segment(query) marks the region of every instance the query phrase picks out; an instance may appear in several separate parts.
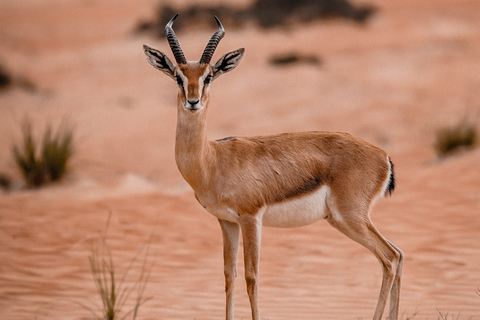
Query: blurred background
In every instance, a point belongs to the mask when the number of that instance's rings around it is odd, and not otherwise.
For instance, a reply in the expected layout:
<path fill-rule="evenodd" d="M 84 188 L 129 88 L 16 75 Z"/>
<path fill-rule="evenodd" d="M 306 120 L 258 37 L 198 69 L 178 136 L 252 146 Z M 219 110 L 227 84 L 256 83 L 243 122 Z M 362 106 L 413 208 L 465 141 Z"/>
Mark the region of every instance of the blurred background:
<path fill-rule="evenodd" d="M 0 317 L 4 319 L 92 319 L 92 314 L 84 305 L 102 314 L 88 260 L 92 244 L 104 231 L 109 212 L 113 212 L 108 235 L 112 256 L 125 266 L 146 241 L 150 241 L 155 261 L 145 295 L 153 298 L 141 306 L 140 319 L 222 319 L 224 311 L 221 235 L 215 218 L 203 212 L 176 168 L 174 157 L 176 114 L 176 87 L 172 81 L 146 63 L 142 48 L 144 42 L 173 57 L 164 36 L 164 25 L 176 13 L 181 13 L 173 26 L 188 60 L 198 60 L 216 26 L 213 15 L 217 15 L 227 31 L 211 62 L 228 51 L 244 46 L 246 55 L 237 69 L 212 85 L 207 134 L 211 140 L 234 135 L 265 135 L 283 132 L 317 130 L 348 132 L 386 150 L 395 164 L 398 186 L 393 197 L 379 202 L 372 215 L 379 231 L 406 252 L 401 305 L 402 319 L 480 319 L 480 243 L 480 152 L 477 147 L 480 111 L 480 2 L 475 0 L 349 0 L 235 0 L 173 1 L 63 0 L 0 1 Z M 294 230 L 265 229 L 262 251 L 260 297 L 263 319 L 369 319 L 373 313 L 381 279 L 379 265 L 369 252 L 321 222 Z M 250 318 L 240 257 L 237 300 L 238 318 Z"/>

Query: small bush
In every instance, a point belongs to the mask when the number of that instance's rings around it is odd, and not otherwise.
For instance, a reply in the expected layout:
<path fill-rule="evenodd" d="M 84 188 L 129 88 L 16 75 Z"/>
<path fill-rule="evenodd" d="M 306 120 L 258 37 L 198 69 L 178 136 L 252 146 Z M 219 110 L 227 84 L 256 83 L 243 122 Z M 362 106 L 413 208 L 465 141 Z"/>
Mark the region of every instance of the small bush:
<path fill-rule="evenodd" d="M 35 92 L 37 88 L 34 83 L 27 78 L 21 75 L 15 75 L 9 70 L 7 68 L 0 64 L 0 93 L 8 90 L 14 87 L 18 87 L 26 91 L 31 92 Z"/>
<path fill-rule="evenodd" d="M 477 141 L 477 133 L 475 125 L 467 124 L 465 120 L 460 122 L 460 123 L 453 127 L 445 128 L 441 129 L 437 132 L 435 145 L 434 146 L 438 156 L 440 157 L 449 155 L 452 153 L 461 149 L 470 149 L 474 147 Z"/>
<path fill-rule="evenodd" d="M 3 189 L 8 191 L 10 189 L 11 185 L 11 181 L 10 177 L 5 174 L 1 173 L 0 174 L 0 188 L 4 188 Z"/>
<path fill-rule="evenodd" d="M 0 66 L 0 90 L 4 89 L 8 87 L 12 84 L 12 77 L 10 73 L 1 65 Z"/>
<path fill-rule="evenodd" d="M 319 65 L 322 63 L 321 59 L 314 55 L 306 55 L 294 52 L 289 53 L 281 54 L 274 55 L 269 58 L 269 63 L 276 66 L 284 66 L 296 64 L 302 64 Z"/>
<path fill-rule="evenodd" d="M 202 25 L 211 26 L 213 14 L 218 16 L 224 24 L 231 28 L 244 26 L 252 22 L 264 29 L 279 27 L 291 28 L 292 23 L 306 23 L 321 19 L 343 18 L 362 24 L 366 23 L 377 9 L 371 5 L 357 5 L 354 1 L 340 0 L 255 0 L 246 8 L 239 8 L 227 5 L 192 5 L 182 9 L 175 8 L 168 5 L 161 5 L 153 21 L 140 21 L 136 28 L 136 32 L 152 32 L 160 38 L 165 37 L 164 27 L 174 14 L 179 13 L 183 17 L 175 22 L 175 30 L 179 31 L 189 25 L 197 27 Z"/>
<path fill-rule="evenodd" d="M 15 162 L 25 180 L 27 187 L 32 187 L 37 188 L 49 182 L 59 181 L 66 173 L 68 169 L 68 164 L 73 152 L 73 132 L 65 127 L 61 128 L 54 134 L 51 126 L 47 126 L 41 144 L 35 138 L 32 130 L 32 126 L 30 120 L 25 120 L 22 129 L 22 145 L 13 147 L 12 150 Z"/>

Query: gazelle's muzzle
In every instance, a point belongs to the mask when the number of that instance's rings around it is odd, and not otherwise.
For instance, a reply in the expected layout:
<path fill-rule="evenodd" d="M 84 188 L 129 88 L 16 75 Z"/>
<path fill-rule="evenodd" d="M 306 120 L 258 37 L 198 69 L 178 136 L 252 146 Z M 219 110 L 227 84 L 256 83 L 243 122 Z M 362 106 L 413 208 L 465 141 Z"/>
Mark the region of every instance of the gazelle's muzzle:
<path fill-rule="evenodd" d="M 185 109 L 192 111 L 196 111 L 202 109 L 203 107 L 200 102 L 200 100 L 187 100 L 186 102 Z"/>

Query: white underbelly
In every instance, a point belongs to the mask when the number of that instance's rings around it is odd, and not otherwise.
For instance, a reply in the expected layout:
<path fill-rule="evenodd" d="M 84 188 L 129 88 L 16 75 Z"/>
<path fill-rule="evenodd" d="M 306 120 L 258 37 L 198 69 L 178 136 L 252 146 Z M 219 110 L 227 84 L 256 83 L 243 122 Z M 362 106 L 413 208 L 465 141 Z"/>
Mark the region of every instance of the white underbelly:
<path fill-rule="evenodd" d="M 307 225 L 326 217 L 327 213 L 326 206 L 326 200 L 330 193 L 329 186 L 321 186 L 317 191 L 285 201 L 268 205 L 262 209 L 257 213 L 263 215 L 262 224 L 266 226 L 283 228 L 298 227 Z M 210 206 L 208 204 L 204 206 L 206 210 L 219 219 L 236 223 L 240 223 L 240 215 L 234 210 L 226 206 Z"/>
<path fill-rule="evenodd" d="M 323 186 L 315 192 L 300 197 L 274 204 L 268 205 L 263 215 L 263 225 L 273 227 L 298 227 L 310 224 L 321 219 L 325 218 L 327 210 L 326 209 L 326 199 L 330 192 L 329 186 Z"/>

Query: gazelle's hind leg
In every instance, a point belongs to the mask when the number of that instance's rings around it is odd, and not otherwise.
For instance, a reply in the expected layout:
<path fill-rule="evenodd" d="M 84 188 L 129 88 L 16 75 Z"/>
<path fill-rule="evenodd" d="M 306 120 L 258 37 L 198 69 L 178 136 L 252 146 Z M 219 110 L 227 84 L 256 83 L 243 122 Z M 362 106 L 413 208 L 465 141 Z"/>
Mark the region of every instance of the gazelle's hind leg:
<path fill-rule="evenodd" d="M 395 278 L 392 287 L 391 291 L 390 304 L 390 308 L 389 319 L 398 319 L 400 293 L 401 283 L 403 264 L 404 255 L 401 249 L 400 249 L 388 240 L 386 239 L 387 242 L 398 252 L 400 256 L 397 267 Z"/>
<path fill-rule="evenodd" d="M 398 316 L 398 306 L 402 264 L 403 260 L 403 253 L 382 236 L 375 228 L 369 217 L 368 208 L 349 208 L 344 205 L 339 208 L 331 199 L 327 202 L 330 213 L 326 219 L 331 225 L 350 238 L 370 250 L 377 258 L 381 264 L 383 275 L 382 284 L 374 315 L 372 320 L 381 320 L 387 302 L 388 296 L 392 290 L 390 314 L 390 320 L 397 320 Z"/>

